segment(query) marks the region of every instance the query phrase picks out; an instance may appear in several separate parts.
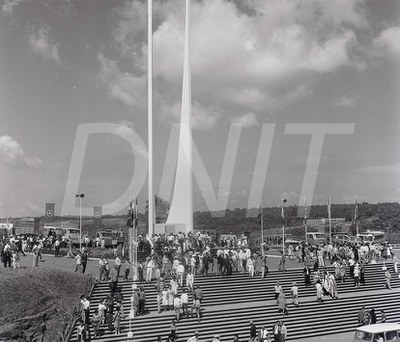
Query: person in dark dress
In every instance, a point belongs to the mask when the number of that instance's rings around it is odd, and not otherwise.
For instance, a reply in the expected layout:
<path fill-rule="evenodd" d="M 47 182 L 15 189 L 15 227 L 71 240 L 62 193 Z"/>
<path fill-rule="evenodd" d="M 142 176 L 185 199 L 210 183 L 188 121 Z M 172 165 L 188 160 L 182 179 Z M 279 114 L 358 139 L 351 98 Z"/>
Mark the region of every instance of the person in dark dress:
<path fill-rule="evenodd" d="M 370 313 L 371 319 L 370 324 L 376 324 L 377 322 L 377 316 L 374 308 L 372 309 L 371 309 Z"/>
<path fill-rule="evenodd" d="M 257 341 L 257 330 L 256 326 L 253 322 L 252 320 L 250 323 L 250 335 L 249 342 L 253 342 Z"/>
<path fill-rule="evenodd" d="M 304 279 L 305 285 L 306 287 L 310 286 L 311 282 L 311 271 L 310 266 L 309 268 L 306 264 L 303 270 Z"/>

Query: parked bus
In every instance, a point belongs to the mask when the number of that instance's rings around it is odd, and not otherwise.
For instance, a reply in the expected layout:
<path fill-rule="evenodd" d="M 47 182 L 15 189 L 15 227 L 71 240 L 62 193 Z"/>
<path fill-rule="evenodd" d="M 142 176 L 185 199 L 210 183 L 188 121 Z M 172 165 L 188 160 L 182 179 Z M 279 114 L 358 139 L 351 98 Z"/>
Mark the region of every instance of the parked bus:
<path fill-rule="evenodd" d="M 365 233 L 361 233 L 357 235 L 357 240 L 360 242 L 379 243 L 383 243 L 386 241 L 385 234 L 384 232 L 380 231 L 368 231 Z"/>

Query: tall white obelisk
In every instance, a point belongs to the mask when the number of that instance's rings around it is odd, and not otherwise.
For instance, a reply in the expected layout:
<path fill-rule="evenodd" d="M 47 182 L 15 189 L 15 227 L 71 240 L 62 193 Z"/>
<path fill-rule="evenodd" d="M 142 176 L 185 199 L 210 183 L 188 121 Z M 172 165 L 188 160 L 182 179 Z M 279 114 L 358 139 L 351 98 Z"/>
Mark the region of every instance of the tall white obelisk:
<path fill-rule="evenodd" d="M 154 233 L 154 212 L 155 214 L 154 205 L 153 173 L 153 97 L 152 93 L 153 69 L 153 32 L 152 23 L 153 9 L 152 11 L 153 0 L 148 0 L 148 221 L 149 237 Z"/>
<path fill-rule="evenodd" d="M 179 148 L 176 172 L 173 196 L 166 225 L 175 225 L 179 230 L 189 232 L 193 230 L 193 215 L 192 180 L 192 143 L 191 120 L 191 77 L 190 54 L 190 0 L 186 0 L 185 30 L 184 49 L 183 78 L 182 100 L 179 143 Z"/>

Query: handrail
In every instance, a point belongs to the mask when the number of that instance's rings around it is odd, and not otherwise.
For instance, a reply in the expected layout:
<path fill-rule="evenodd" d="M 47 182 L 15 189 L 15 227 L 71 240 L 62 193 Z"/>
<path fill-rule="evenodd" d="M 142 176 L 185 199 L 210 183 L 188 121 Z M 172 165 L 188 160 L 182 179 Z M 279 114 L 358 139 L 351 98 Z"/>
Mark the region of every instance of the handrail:
<path fill-rule="evenodd" d="M 79 315 L 76 313 L 81 311 L 80 310 L 79 306 L 76 306 L 73 312 L 72 323 L 69 327 L 66 334 L 64 334 L 64 341 L 69 341 L 76 325 L 77 319 L 78 321 Z M 88 284 L 90 284 L 90 288 L 87 293 L 89 298 L 90 298 L 92 294 L 94 289 L 97 284 L 94 280 L 94 276 L 92 276 L 89 281 Z"/>

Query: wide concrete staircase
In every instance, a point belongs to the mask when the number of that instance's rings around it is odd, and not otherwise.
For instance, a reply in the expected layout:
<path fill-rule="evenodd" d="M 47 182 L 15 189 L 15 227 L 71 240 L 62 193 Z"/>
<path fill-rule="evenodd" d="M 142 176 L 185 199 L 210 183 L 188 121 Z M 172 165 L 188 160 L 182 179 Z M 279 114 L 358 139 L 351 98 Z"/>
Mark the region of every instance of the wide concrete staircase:
<path fill-rule="evenodd" d="M 354 287 L 353 280 L 348 278 L 345 283 L 338 283 L 339 300 L 325 297 L 324 303 L 317 303 L 315 289 L 311 287 L 305 287 L 301 268 L 284 272 L 272 271 L 264 280 L 259 277 L 249 278 L 247 274 L 234 274 L 228 278 L 214 277 L 195 278 L 195 285 L 200 285 L 203 291 L 202 316 L 201 323 L 195 318 L 183 318 L 177 323 L 178 341 L 186 341 L 197 329 L 200 333 L 200 341 L 210 341 L 215 334 L 221 334 L 221 341 L 231 341 L 237 332 L 243 341 L 249 338 L 249 322 L 253 321 L 259 329 L 263 324 L 270 330 L 278 318 L 283 320 L 288 330 L 288 340 L 292 340 L 341 332 L 353 331 L 357 326 L 357 314 L 363 304 L 368 309 L 375 308 L 380 319 L 380 310 L 385 310 L 388 322 L 400 322 L 400 279 L 392 272 L 392 290 L 385 289 L 384 273 L 382 264 L 366 265 L 366 285 L 359 288 Z M 158 314 L 156 304 L 156 291 L 154 282 L 139 284 L 144 287 L 147 298 L 146 308 L 150 312 L 144 316 L 137 317 L 131 321 L 131 330 L 135 336 L 129 341 L 146 342 L 155 341 L 158 336 L 162 336 L 164 341 L 168 335 L 170 325 L 174 315 L 172 311 Z M 116 335 L 104 326 L 102 336 L 93 340 L 98 341 L 128 341 L 127 333 L 130 329 L 130 321 L 128 316 L 132 291 L 132 282 L 120 281 L 119 285 L 124 297 L 123 302 L 125 317 L 121 322 L 121 335 Z M 289 306 L 289 315 L 284 317 L 277 312 L 277 307 L 274 297 L 274 286 L 278 280 L 285 291 Z M 91 314 L 96 313 L 99 302 L 109 293 L 109 284 L 100 282 L 94 289 L 91 299 Z M 299 285 L 300 307 L 296 308 L 291 304 L 290 289 L 293 281 Z M 78 341 L 75 330 L 69 341 Z M 334 271 L 329 266 L 328 271 Z"/>

